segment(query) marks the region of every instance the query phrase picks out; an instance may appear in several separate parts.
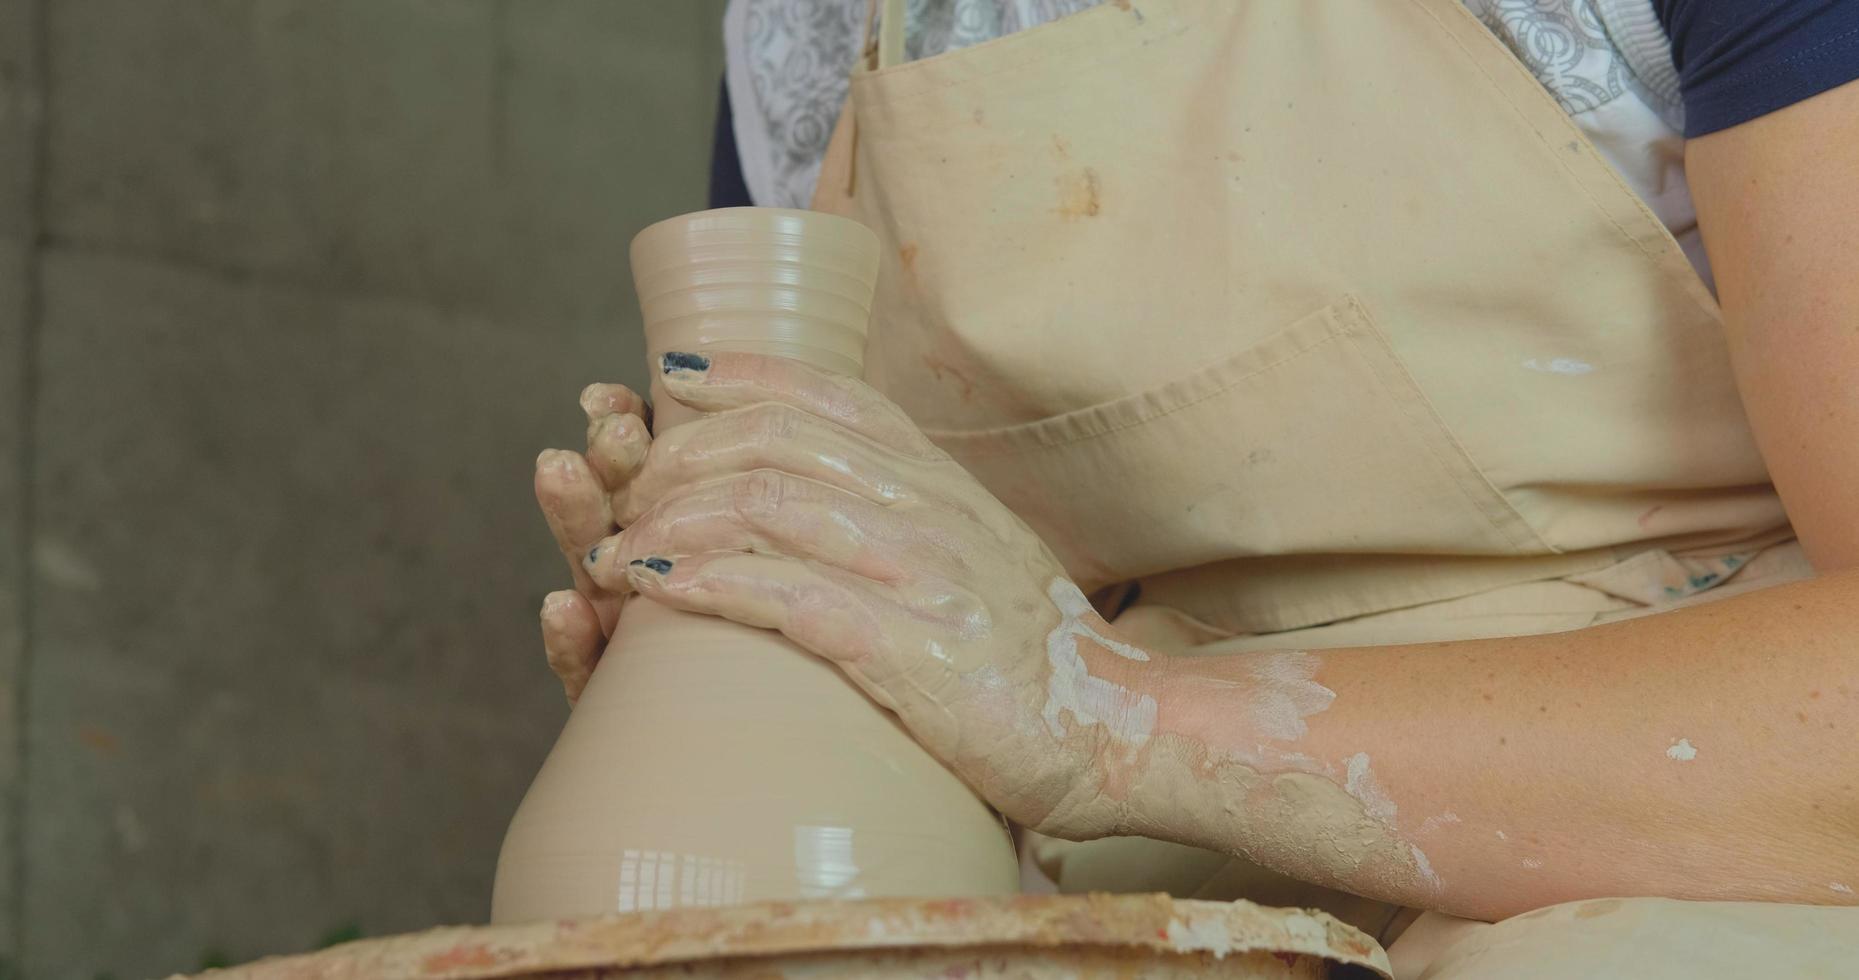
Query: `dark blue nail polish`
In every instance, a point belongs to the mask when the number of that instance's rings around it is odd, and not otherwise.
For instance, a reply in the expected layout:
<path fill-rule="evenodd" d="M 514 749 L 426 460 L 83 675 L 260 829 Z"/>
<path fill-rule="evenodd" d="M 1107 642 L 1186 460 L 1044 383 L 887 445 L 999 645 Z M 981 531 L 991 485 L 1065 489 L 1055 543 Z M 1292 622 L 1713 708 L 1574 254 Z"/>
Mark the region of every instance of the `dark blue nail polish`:
<path fill-rule="evenodd" d="M 643 559 L 636 559 L 630 562 L 629 566 L 641 566 L 662 576 L 668 574 L 673 566 L 673 561 L 654 556 Z"/>
<path fill-rule="evenodd" d="M 662 372 L 668 374 L 678 371 L 688 371 L 700 373 L 707 371 L 711 363 L 708 357 L 698 354 L 676 351 L 663 353 L 660 359 Z"/>

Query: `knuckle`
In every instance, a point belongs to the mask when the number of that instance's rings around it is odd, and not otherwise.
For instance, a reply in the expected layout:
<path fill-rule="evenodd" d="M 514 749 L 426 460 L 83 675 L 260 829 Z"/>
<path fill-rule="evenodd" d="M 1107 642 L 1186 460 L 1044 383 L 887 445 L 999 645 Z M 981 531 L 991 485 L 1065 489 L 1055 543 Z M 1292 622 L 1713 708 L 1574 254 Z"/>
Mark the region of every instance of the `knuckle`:
<path fill-rule="evenodd" d="M 788 477 L 778 472 L 766 469 L 757 469 L 745 474 L 733 482 L 730 491 L 730 507 L 739 517 L 753 524 L 764 524 L 772 520 L 782 509 L 790 489 Z"/>
<path fill-rule="evenodd" d="M 636 413 L 629 413 L 621 417 L 623 424 L 620 434 L 627 444 L 649 445 L 652 439 L 648 425 L 642 416 Z"/>
<path fill-rule="evenodd" d="M 801 412 L 785 405 L 768 403 L 754 406 L 747 410 L 745 419 L 748 441 L 757 448 L 765 448 L 786 442 L 798 434 L 804 422 Z"/>
<path fill-rule="evenodd" d="M 589 440 L 604 461 L 616 469 L 623 469 L 637 463 L 643 449 L 639 435 L 640 426 L 633 420 L 637 417 L 614 415 L 605 418 L 590 435 Z M 616 476 L 626 475 L 619 472 Z"/>
<path fill-rule="evenodd" d="M 835 376 L 830 379 L 830 386 L 822 393 L 823 414 L 848 427 L 888 436 L 902 414 L 889 399 L 861 379 Z"/>
<path fill-rule="evenodd" d="M 790 638 L 818 654 L 852 669 L 856 675 L 873 684 L 865 689 L 875 695 L 898 676 L 899 652 L 878 612 L 856 596 L 837 589 L 818 590 L 795 604 L 791 612 Z M 896 709 L 895 701 L 885 707 Z"/>
<path fill-rule="evenodd" d="M 992 616 L 988 604 L 980 596 L 947 580 L 934 580 L 923 584 L 913 604 L 921 615 L 965 639 L 973 639 L 987 636 L 992 630 Z"/>
<path fill-rule="evenodd" d="M 827 417 L 846 424 L 853 424 L 866 414 L 875 394 L 862 380 L 834 375 L 826 375 L 821 378 L 814 395 L 820 411 Z"/>

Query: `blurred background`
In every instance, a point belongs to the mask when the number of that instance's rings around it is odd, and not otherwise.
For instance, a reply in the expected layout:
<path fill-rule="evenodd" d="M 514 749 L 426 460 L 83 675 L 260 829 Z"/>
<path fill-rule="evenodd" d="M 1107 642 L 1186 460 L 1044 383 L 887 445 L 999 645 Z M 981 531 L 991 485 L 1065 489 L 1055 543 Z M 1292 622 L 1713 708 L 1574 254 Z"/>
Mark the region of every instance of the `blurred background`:
<path fill-rule="evenodd" d="M 720 0 L 0 0 L 0 768 L 0 977 L 128 980 L 437 924 L 484 921 L 501 832 L 567 713 L 536 636 L 539 598 L 568 581 L 530 494 L 533 458 L 542 447 L 583 444 L 576 393 L 592 379 L 635 381 L 644 373 L 625 247 L 648 221 L 703 206 L 721 66 Z"/>

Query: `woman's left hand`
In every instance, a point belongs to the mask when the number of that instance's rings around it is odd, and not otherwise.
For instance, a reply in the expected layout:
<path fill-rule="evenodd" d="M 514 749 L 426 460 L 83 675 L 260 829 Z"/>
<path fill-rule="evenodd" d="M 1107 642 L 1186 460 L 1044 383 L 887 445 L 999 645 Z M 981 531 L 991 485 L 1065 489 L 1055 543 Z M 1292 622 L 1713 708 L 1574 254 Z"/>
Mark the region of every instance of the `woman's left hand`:
<path fill-rule="evenodd" d="M 591 553 L 587 571 L 604 587 L 630 586 L 659 603 L 783 632 L 794 643 L 835 663 L 877 703 L 895 712 L 919 741 L 1004 814 L 1023 825 L 1071 838 L 1104 835 L 1125 825 L 1121 806 L 1104 793 L 1101 761 L 1122 734 L 1153 726 L 1156 704 L 1143 690 L 1153 666 L 1147 654 L 1116 637 L 1035 534 L 917 428 L 900 408 L 860 381 L 824 373 L 792 360 L 720 352 L 705 358 L 678 354 L 661 381 L 667 395 L 708 415 L 660 434 L 614 509 L 623 529 Z"/>

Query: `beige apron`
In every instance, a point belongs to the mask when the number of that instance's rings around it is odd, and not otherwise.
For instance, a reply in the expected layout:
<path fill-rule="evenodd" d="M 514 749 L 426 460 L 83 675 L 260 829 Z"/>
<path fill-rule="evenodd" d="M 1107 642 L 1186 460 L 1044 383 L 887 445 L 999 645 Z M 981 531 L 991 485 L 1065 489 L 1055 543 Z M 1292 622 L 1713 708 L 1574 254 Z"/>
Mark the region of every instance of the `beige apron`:
<path fill-rule="evenodd" d="M 1042 535 L 1082 585 L 1121 611 L 1118 624 L 1181 653 L 1419 641 L 1568 630 L 1808 574 L 1749 432 L 1731 374 L 1717 306 L 1675 242 L 1529 73 L 1457 0 L 1331 4 L 1230 0 L 1117 0 L 1041 27 L 921 61 L 901 63 L 901 14 L 887 17 L 874 62 L 857 72 L 814 205 L 862 219 L 887 245 L 866 361 L 868 378 Z M 1060 885 L 1319 906 L 1383 936 L 1398 910 L 1289 881 L 1236 860 L 1156 842 L 1126 840 L 1041 847 Z"/>

